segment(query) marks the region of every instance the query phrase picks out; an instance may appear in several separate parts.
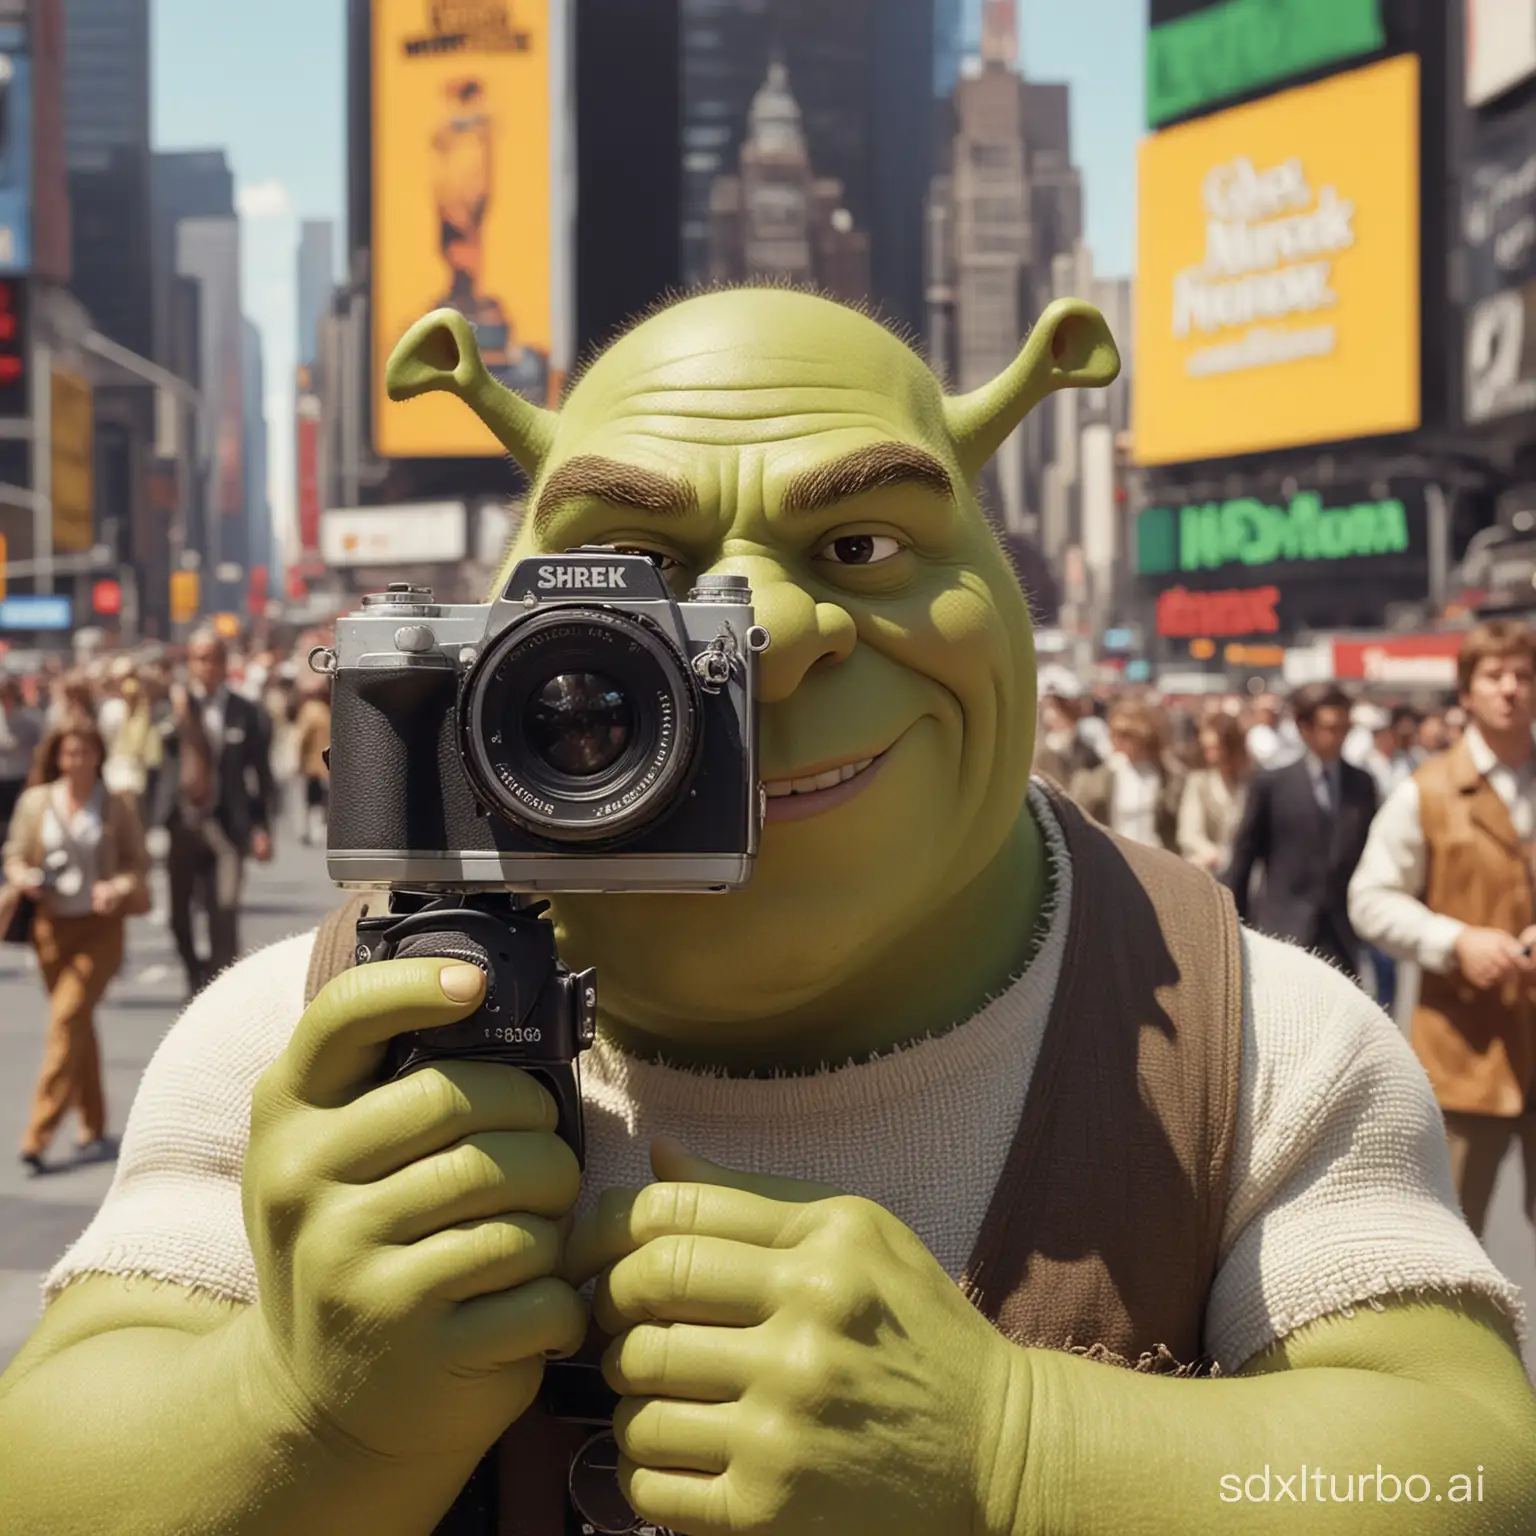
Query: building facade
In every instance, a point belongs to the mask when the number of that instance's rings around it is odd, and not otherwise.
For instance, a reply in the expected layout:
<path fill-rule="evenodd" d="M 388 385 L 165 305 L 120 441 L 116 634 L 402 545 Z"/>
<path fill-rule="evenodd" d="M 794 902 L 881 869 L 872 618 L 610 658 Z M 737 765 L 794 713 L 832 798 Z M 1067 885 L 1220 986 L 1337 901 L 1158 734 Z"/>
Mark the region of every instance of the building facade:
<path fill-rule="evenodd" d="M 310 366 L 316 360 L 320 320 L 329 309 L 335 282 L 335 231 L 333 222 L 328 220 L 304 220 L 301 226 L 297 260 L 297 362 L 300 367 Z"/>
<path fill-rule="evenodd" d="M 967 61 L 948 108 L 946 148 L 928 194 L 925 247 L 928 352 L 933 362 L 961 392 L 977 388 L 1010 366 L 1029 327 L 1055 293 L 1054 258 L 1075 249 L 1082 235 L 1081 180 L 1071 158 L 1068 86 L 1024 80 L 1017 71 L 1016 17 L 1010 0 L 994 0 L 985 11 L 981 57 Z M 1036 541 L 1040 537 L 1044 471 L 1055 430 L 1054 401 L 1046 401 L 1004 445 L 983 477 L 983 497 L 997 524 L 1017 538 Z"/>
<path fill-rule="evenodd" d="M 844 204 L 843 187 L 835 178 L 817 176 L 809 158 L 801 115 L 784 62 L 775 57 L 750 109 L 748 133 L 740 152 L 738 175 L 717 175 L 711 186 L 708 278 L 717 284 L 769 279 L 814 287 L 845 302 L 857 303 L 870 292 L 869 240 Z"/>
<path fill-rule="evenodd" d="M 71 215 L 71 286 L 102 333 L 145 358 L 154 353 L 152 277 L 149 0 L 65 0 L 65 141 Z"/>
<path fill-rule="evenodd" d="M 246 568 L 247 607 L 254 613 L 264 606 L 273 585 L 273 575 L 282 563 L 277 553 L 268 482 L 268 427 L 265 408 L 265 372 L 261 332 L 249 319 L 242 319 L 242 441 L 246 543 L 243 557 L 236 556 Z"/>
<path fill-rule="evenodd" d="M 752 107 L 775 59 L 784 66 L 798 107 L 806 152 L 817 177 L 838 182 L 853 226 L 869 236 L 869 296 L 884 314 L 918 334 L 922 327 L 921 239 L 923 198 L 931 159 L 931 117 L 915 106 L 932 98 L 937 33 L 933 0 L 694 0 L 682 0 L 682 276 L 688 286 L 709 281 L 715 181 L 738 174 L 743 146 L 751 130 Z"/>
<path fill-rule="evenodd" d="M 193 546 L 200 557 L 205 601 L 219 611 L 235 611 L 242 607 L 250 536 L 247 518 L 245 451 L 245 323 L 241 310 L 240 226 L 237 217 L 180 219 L 176 227 L 176 269 L 179 276 L 195 279 L 199 285 L 199 325 L 201 390 L 203 399 L 197 456 L 202 487 L 203 515 L 193 537 Z"/>

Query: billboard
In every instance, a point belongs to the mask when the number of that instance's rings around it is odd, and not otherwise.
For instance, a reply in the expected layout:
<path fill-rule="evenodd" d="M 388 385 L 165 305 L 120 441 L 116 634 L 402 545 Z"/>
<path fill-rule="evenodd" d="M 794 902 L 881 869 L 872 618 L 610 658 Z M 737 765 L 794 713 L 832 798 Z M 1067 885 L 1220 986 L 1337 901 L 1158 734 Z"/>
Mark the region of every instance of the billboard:
<path fill-rule="evenodd" d="M 17 28 L 0 28 L 0 275 L 25 275 L 32 267 L 32 194 L 33 172 L 32 95 L 32 65 L 29 56 L 20 50 L 21 36 Z"/>
<path fill-rule="evenodd" d="M 372 0 L 372 230 L 374 437 L 376 452 L 388 458 L 502 457 L 505 450 L 464 406 L 444 395 L 393 405 L 384 393 L 383 369 L 397 340 L 416 320 L 437 307 L 457 308 L 474 325 L 485 363 L 502 382 L 542 404 L 556 404 L 569 363 L 571 291 L 564 0 Z"/>
<path fill-rule="evenodd" d="M 1177 463 L 1412 430 L 1420 424 L 1420 237 L 1417 58 L 1405 55 L 1164 131 L 1143 140 L 1140 149 L 1133 434 L 1136 459 L 1146 465 Z"/>
<path fill-rule="evenodd" d="M 457 501 L 326 510 L 321 517 L 320 552 L 326 567 L 448 564 L 465 560 L 468 552 L 467 507 Z"/>
<path fill-rule="evenodd" d="M 1469 106 L 1482 106 L 1536 72 L 1536 0 L 1465 0 L 1466 34 L 1466 100 Z"/>
<path fill-rule="evenodd" d="M 1381 0 L 1227 0 L 1162 22 L 1155 2 L 1147 49 L 1147 120 L 1150 127 L 1340 60 L 1382 50 L 1386 41 L 1380 13 Z"/>
<path fill-rule="evenodd" d="M 53 544 L 56 552 L 85 553 L 95 545 L 94 472 L 94 404 L 91 383 L 75 374 L 55 367 L 51 383 L 51 419 Z"/>

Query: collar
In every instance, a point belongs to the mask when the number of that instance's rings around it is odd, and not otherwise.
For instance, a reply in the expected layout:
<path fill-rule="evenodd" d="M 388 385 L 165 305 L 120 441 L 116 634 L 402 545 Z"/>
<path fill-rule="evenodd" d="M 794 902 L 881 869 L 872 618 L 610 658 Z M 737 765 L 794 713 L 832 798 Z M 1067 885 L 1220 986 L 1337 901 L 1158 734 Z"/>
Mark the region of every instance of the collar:
<path fill-rule="evenodd" d="M 1479 774 L 1485 777 L 1497 768 L 1502 767 L 1522 778 L 1536 773 L 1536 756 L 1530 759 L 1518 769 L 1502 764 L 1475 725 L 1469 725 L 1464 733 L 1463 739 L 1472 762 Z"/>
<path fill-rule="evenodd" d="M 1325 764 L 1312 750 L 1307 750 L 1304 755 L 1310 778 L 1315 782 L 1324 777 L 1336 780 L 1340 777 L 1340 760 L 1336 758 L 1332 764 Z"/>

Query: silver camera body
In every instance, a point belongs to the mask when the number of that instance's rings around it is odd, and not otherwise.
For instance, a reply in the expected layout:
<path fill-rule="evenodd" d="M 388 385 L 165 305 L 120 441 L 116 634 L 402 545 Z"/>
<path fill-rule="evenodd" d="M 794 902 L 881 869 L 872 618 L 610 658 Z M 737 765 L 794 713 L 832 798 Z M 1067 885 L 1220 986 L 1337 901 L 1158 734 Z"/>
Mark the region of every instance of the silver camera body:
<path fill-rule="evenodd" d="M 680 602 L 651 559 L 600 546 L 520 561 L 499 597 L 489 604 L 439 604 L 428 589 L 401 584 L 364 598 L 361 610 L 337 621 L 335 647 L 317 661 L 334 675 L 328 872 L 336 884 L 429 892 L 513 891 L 546 892 L 727 891 L 745 885 L 751 874 L 767 805 L 758 770 L 756 659 L 770 639 L 754 621 L 750 586 L 742 576 L 704 576 Z"/>

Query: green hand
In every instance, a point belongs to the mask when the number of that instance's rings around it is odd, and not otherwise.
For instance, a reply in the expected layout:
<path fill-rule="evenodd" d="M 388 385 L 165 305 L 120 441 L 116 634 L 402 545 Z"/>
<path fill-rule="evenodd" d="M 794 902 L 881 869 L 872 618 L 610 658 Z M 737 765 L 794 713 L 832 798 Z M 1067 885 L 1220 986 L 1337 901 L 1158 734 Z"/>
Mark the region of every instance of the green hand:
<path fill-rule="evenodd" d="M 390 1084 L 376 1084 L 385 1046 L 398 1033 L 460 1021 L 482 1000 L 483 977 L 477 969 L 437 960 L 386 962 L 350 971 L 327 986 L 303 1015 L 288 1046 L 256 1086 L 243 1184 L 244 1216 L 259 1281 L 259 1316 L 253 1320 L 252 1390 L 280 1395 L 307 1433 L 375 1458 L 402 1459 L 483 1451 L 529 1406 L 541 1383 L 543 1358 L 575 1352 L 585 1335 L 585 1308 L 571 1287 L 555 1276 L 561 1253 L 559 1222 L 578 1198 L 581 1171 L 568 1147 L 554 1135 L 557 1107 L 542 1087 L 521 1071 L 485 1063 L 442 1063 Z"/>
<path fill-rule="evenodd" d="M 1028 1410 L 1028 1356 L 1008 1343 L 975 1311 L 915 1234 L 878 1205 L 818 1188 L 721 1170 L 670 1142 L 657 1142 L 651 1161 L 660 1182 L 641 1191 L 611 1191 L 570 1236 L 564 1273 L 577 1285 L 600 1272 L 593 1315 L 615 1339 L 603 1359 L 605 1377 L 625 1399 L 615 1419 L 624 1490 L 641 1516 L 690 1536 L 736 1536 L 745 1532 L 967 1536 L 1004 1527 L 1018 1489 L 992 1489 L 991 1471 L 1004 1421 L 1014 1433 Z"/>

